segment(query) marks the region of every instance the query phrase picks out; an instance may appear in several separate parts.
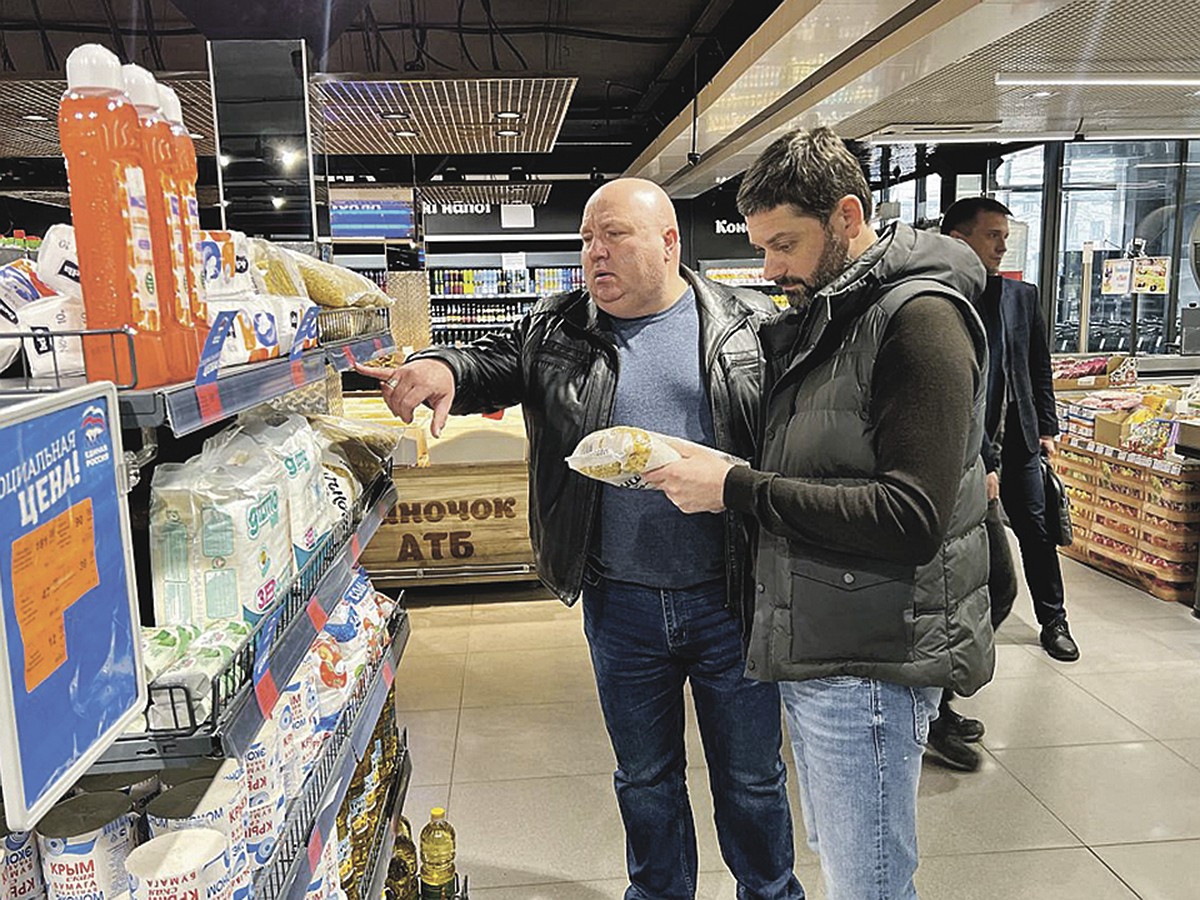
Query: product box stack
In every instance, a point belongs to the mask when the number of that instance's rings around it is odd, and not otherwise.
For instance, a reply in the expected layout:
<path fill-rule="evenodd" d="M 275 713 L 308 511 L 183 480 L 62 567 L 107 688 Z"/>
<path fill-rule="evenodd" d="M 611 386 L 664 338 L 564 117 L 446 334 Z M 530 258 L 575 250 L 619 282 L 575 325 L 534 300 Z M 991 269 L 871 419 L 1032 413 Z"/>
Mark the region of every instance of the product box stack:
<path fill-rule="evenodd" d="M 1174 453 L 1180 426 L 1190 421 L 1199 407 L 1200 384 L 1186 388 L 1146 383 L 1059 397 L 1058 414 L 1062 437 L 1054 464 L 1071 499 L 1075 541 L 1061 552 L 1124 579 L 1161 599 L 1193 602 L 1200 538 L 1200 467 Z"/>

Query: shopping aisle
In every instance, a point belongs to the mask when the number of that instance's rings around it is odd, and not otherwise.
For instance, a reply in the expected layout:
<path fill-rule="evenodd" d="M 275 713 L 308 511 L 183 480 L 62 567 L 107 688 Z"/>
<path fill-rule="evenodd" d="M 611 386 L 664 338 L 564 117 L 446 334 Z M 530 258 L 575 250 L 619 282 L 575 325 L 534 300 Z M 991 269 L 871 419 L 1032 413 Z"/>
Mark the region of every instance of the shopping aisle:
<path fill-rule="evenodd" d="M 1119 900 L 1195 900 L 1200 872 L 1200 624 L 1183 605 L 1160 601 L 1065 559 L 1069 616 L 1084 657 L 1074 665 L 1055 664 L 1040 649 L 1027 595 L 999 634 L 997 678 L 978 696 L 961 703 L 962 712 L 981 717 L 987 726 L 985 763 L 977 774 L 952 773 L 927 761 L 921 785 L 919 886 L 923 900 Z M 616 900 L 624 888 L 622 835 L 611 783 L 613 762 L 600 714 L 578 611 L 551 600 L 499 603 L 492 593 L 471 595 L 459 604 L 420 605 L 413 609 L 413 633 L 397 678 L 398 700 L 414 752 L 414 774 L 405 811 L 418 827 L 430 806 L 444 803 L 459 835 L 459 869 L 470 877 L 472 900 Z M 699 898 L 732 900 L 735 890 L 718 853 L 702 755 L 692 721 L 689 736 L 690 779 L 700 841 Z M 812 898 L 823 898 L 815 859 L 798 835 L 798 874 Z"/>

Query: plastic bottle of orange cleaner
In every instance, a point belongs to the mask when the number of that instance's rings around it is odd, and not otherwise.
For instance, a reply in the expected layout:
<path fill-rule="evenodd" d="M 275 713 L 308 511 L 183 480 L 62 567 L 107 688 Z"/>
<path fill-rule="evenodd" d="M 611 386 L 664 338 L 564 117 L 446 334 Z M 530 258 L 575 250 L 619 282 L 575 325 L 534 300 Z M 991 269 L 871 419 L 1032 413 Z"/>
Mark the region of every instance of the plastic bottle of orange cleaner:
<path fill-rule="evenodd" d="M 199 354 L 196 341 L 192 310 L 187 288 L 187 260 L 185 255 L 183 221 L 177 200 L 173 205 L 169 199 L 179 196 L 174 170 L 176 142 L 170 126 L 160 109 L 157 83 L 150 72 L 137 64 L 125 64 L 122 69 L 127 94 L 138 112 L 156 274 L 168 351 L 168 365 L 173 381 L 188 381 L 195 377 Z"/>
<path fill-rule="evenodd" d="M 59 132 L 66 163 L 87 325 L 91 329 L 134 327 L 134 359 L 130 359 L 129 344 L 123 336 L 95 335 L 82 340 L 88 380 L 111 380 L 123 385 L 133 383 L 135 364 L 137 387 L 150 387 L 170 382 L 164 331 L 155 274 L 137 111 L 125 94 L 119 59 L 110 51 L 94 43 L 77 47 L 66 60 L 68 87 L 59 105 Z"/>
<path fill-rule="evenodd" d="M 204 292 L 203 259 L 199 249 L 201 231 L 196 191 L 197 171 L 196 155 L 192 139 L 183 119 L 180 101 L 174 90 L 160 83 L 158 87 L 161 109 L 170 126 L 175 142 L 173 168 L 184 232 L 184 243 L 187 260 L 189 298 L 196 330 L 198 346 L 202 348 L 208 332 L 208 315 Z"/>

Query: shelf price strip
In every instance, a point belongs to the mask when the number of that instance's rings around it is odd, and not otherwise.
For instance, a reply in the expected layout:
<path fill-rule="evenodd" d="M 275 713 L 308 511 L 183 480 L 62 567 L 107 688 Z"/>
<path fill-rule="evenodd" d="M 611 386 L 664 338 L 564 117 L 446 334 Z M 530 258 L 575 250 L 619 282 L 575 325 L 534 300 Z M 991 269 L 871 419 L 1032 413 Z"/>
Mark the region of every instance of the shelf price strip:
<path fill-rule="evenodd" d="M 195 391 L 202 423 L 208 424 L 224 417 L 223 407 L 218 382 L 221 349 L 237 315 L 237 311 L 227 310 L 217 314 L 203 347 L 195 379 Z"/>

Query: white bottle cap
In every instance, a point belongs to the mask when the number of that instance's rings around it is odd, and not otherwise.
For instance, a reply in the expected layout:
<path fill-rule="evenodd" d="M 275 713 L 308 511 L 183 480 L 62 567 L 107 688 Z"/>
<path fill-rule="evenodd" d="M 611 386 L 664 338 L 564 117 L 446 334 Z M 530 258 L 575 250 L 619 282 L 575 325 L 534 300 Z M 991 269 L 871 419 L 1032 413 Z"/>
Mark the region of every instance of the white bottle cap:
<path fill-rule="evenodd" d="M 162 84 L 158 84 L 157 89 L 160 107 L 164 117 L 169 123 L 183 125 L 183 120 L 180 102 L 176 93 L 172 88 Z"/>
<path fill-rule="evenodd" d="M 121 67 L 126 92 L 134 104 L 140 111 L 146 108 L 158 110 L 159 106 L 159 100 L 156 81 L 150 72 L 137 64 L 126 64 Z"/>
<path fill-rule="evenodd" d="M 84 44 L 74 49 L 69 55 L 66 62 L 66 73 L 69 88 L 104 88 L 120 91 L 125 90 L 120 61 L 116 55 L 106 48 L 98 44 Z"/>

